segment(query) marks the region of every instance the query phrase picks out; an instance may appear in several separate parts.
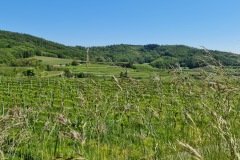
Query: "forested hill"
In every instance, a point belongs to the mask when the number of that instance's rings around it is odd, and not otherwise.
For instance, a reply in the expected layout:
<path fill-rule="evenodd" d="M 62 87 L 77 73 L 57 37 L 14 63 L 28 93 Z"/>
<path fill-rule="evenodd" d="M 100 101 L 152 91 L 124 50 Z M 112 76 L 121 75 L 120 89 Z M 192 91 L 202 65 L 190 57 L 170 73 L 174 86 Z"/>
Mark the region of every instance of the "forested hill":
<path fill-rule="evenodd" d="M 229 66 L 229 65 L 234 66 L 240 65 L 240 55 L 230 53 L 226 52 L 214 51 L 210 51 L 211 55 L 214 60 L 212 60 L 209 56 L 203 49 L 199 49 L 186 46 L 182 45 L 158 45 L 154 44 L 142 45 L 129 45 L 121 44 L 119 45 L 113 45 L 101 47 L 90 47 L 89 53 L 90 57 L 90 61 L 109 62 L 123 62 L 146 63 L 150 63 L 152 66 L 160 68 L 168 68 L 178 64 L 183 67 L 195 68 L 201 66 L 211 63 L 216 62 L 220 62 L 224 65 Z M 40 38 L 26 34 L 4 31 L 0 31 L 0 64 L 3 63 L 9 64 L 17 59 L 22 58 L 28 58 L 36 55 L 39 56 L 44 56 L 64 58 L 70 58 L 79 59 L 84 61 L 86 58 L 86 48 L 81 46 L 67 46 Z"/>
<path fill-rule="evenodd" d="M 5 62 L 13 60 L 16 58 L 27 58 L 35 55 L 42 56 L 65 58 L 81 57 L 83 54 L 80 50 L 75 47 L 66 46 L 64 45 L 53 42 L 40 38 L 26 34 L 22 34 L 13 32 L 4 31 L 0 31 L 0 61 Z"/>

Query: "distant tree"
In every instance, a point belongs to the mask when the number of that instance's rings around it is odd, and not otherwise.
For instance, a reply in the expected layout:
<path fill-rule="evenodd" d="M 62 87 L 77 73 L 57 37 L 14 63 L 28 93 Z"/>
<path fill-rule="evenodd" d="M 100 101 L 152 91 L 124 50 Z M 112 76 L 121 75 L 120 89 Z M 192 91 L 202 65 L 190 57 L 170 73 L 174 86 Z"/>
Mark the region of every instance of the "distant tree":
<path fill-rule="evenodd" d="M 129 68 L 136 69 L 136 67 L 135 67 L 133 62 L 131 61 L 126 63 L 124 62 L 115 63 L 116 65 L 124 68 Z"/>
<path fill-rule="evenodd" d="M 73 60 L 71 64 L 72 66 L 76 66 L 80 63 L 76 60 L 75 60 L 74 61 Z"/>
<path fill-rule="evenodd" d="M 85 74 L 82 72 L 81 72 L 77 74 L 77 77 L 80 78 L 85 78 Z"/>
<path fill-rule="evenodd" d="M 135 67 L 133 62 L 131 62 L 133 61 L 129 62 L 125 65 L 126 68 L 130 68 L 135 69 L 137 68 Z"/>
<path fill-rule="evenodd" d="M 97 57 L 96 60 L 98 62 L 104 62 L 105 61 L 104 57 Z"/>
<path fill-rule="evenodd" d="M 46 66 L 46 70 L 49 71 L 53 71 L 54 69 L 55 68 L 51 65 L 47 64 Z"/>
<path fill-rule="evenodd" d="M 26 76 L 35 76 L 35 74 L 36 74 L 34 69 L 29 69 L 25 71 L 23 71 L 23 74 Z"/>
<path fill-rule="evenodd" d="M 95 76 L 95 75 L 91 73 L 87 73 L 81 72 L 75 75 L 75 76 L 79 78 L 94 78 Z"/>
<path fill-rule="evenodd" d="M 12 62 L 11 65 L 11 66 L 20 67 L 27 67 L 25 66 L 30 67 L 42 67 L 42 65 L 43 65 L 41 60 L 33 59 L 33 58 L 31 59 L 17 59 L 17 60 Z"/>
<path fill-rule="evenodd" d="M 25 58 L 28 58 L 34 55 L 34 54 L 32 50 L 25 50 L 25 52 L 24 50 L 22 54 L 24 55 L 21 57 Z"/>
<path fill-rule="evenodd" d="M 35 51 L 35 54 L 38 56 L 42 56 L 43 55 L 41 49 L 40 51 L 39 49 Z"/>
<path fill-rule="evenodd" d="M 153 50 L 158 47 L 160 46 L 156 44 L 147 44 L 149 45 L 144 45 L 144 48 L 148 50 Z"/>
<path fill-rule="evenodd" d="M 159 58 L 154 61 L 150 63 L 151 66 L 163 69 L 167 69 L 170 68 L 175 67 L 177 63 L 179 63 L 177 58 L 169 57 L 162 57 L 160 58 Z"/>

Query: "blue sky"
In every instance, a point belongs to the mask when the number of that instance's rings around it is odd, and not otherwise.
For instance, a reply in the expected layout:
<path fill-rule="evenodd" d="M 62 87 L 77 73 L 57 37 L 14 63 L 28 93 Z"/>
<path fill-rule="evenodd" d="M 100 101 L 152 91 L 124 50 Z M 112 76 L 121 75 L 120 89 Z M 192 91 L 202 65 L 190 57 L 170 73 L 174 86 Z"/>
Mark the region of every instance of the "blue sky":
<path fill-rule="evenodd" d="M 204 46 L 209 49 L 228 51 L 240 54 L 240 0 L 0 0 L 0 30 L 5 30 L 29 34 L 60 43 L 73 46 L 77 45 L 84 46 L 99 46 L 115 44 L 182 44 L 194 47 Z"/>

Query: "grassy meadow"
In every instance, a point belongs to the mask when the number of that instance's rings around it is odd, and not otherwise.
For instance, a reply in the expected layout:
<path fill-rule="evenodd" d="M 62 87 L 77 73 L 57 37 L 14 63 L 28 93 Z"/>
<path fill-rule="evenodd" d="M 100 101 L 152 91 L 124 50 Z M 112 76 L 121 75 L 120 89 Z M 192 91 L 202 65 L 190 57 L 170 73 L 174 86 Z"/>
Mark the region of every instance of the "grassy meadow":
<path fill-rule="evenodd" d="M 108 77 L 113 75 L 117 77 L 119 77 L 121 72 L 123 72 L 123 73 L 127 71 L 129 76 L 133 78 L 140 79 L 144 79 L 149 78 L 151 72 L 159 72 L 159 69 L 154 68 L 147 64 L 136 64 L 136 69 L 119 67 L 119 66 L 113 64 L 95 63 L 89 63 L 88 65 L 84 64 L 80 64 L 79 66 L 75 67 L 70 66 L 69 68 L 74 72 L 80 72 L 91 73 L 96 76 L 100 77 L 104 76 L 108 76 Z"/>
<path fill-rule="evenodd" d="M 37 56 L 33 56 L 35 57 L 30 57 L 38 60 L 41 60 L 44 64 L 55 65 L 64 65 L 72 62 L 74 60 L 70 59 L 66 59 L 58 58 L 51 57 Z"/>
<path fill-rule="evenodd" d="M 187 159 L 210 160 L 215 159 L 224 160 L 229 159 L 234 160 L 240 159 L 240 118 L 239 114 L 240 108 L 240 81 L 237 75 L 238 69 L 219 67 L 214 67 L 195 69 L 180 69 L 182 68 L 164 70 L 153 68 L 147 64 L 136 64 L 136 69 L 127 69 L 129 77 L 120 77 L 120 72 L 126 72 L 126 69 L 115 65 L 95 63 L 63 67 L 69 69 L 74 73 L 82 72 L 94 74 L 89 78 L 82 78 L 59 76 L 63 71 L 42 72 L 42 76 L 36 77 L 10 76 L 2 74 L 0 78 L 0 159 L 33 160 L 59 159 L 63 160 L 72 159 L 90 159 L 120 159 L 155 159 L 178 160 Z M 68 63 L 72 61 L 56 62 L 42 58 L 43 62 L 47 64 L 60 64 Z"/>

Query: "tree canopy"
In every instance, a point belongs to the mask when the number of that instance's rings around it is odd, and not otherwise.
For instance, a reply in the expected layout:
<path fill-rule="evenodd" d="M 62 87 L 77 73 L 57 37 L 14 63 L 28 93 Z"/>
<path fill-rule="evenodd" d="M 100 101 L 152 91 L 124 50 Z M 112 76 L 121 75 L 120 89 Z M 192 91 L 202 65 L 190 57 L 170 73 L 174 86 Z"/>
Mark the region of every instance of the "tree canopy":
<path fill-rule="evenodd" d="M 218 62 L 224 65 L 229 66 L 236 66 L 240 65 L 240 55 L 235 54 L 226 52 L 216 51 L 209 51 L 211 54 L 211 59 L 204 49 L 199 49 L 182 45 L 160 45 L 156 44 L 138 45 L 118 44 L 120 45 L 113 45 L 97 47 L 90 47 L 89 53 L 89 57 L 90 61 L 107 62 L 120 62 L 143 63 L 150 63 L 152 66 L 160 68 L 167 68 L 175 66 L 176 64 L 182 67 L 186 67 L 193 68 L 204 66 L 208 64 L 212 64 Z M 34 56 L 43 56 L 63 58 L 71 58 L 83 61 L 87 60 L 86 59 L 86 52 L 87 48 L 82 46 L 67 46 L 30 35 L 6 31 L 0 31 L 0 64 L 15 64 L 17 59 L 33 57 Z"/>

